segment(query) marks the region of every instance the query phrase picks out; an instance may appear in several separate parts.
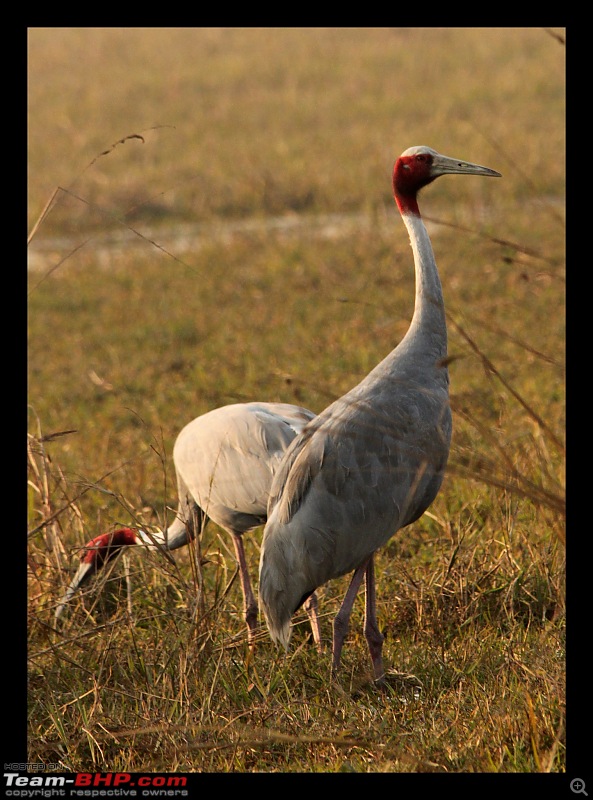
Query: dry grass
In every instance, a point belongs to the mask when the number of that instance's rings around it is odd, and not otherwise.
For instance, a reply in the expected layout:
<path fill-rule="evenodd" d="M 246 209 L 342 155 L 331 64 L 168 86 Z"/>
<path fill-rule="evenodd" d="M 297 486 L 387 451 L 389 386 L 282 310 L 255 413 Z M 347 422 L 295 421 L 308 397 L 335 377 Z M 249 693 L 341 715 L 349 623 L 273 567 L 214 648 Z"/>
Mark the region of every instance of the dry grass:
<path fill-rule="evenodd" d="M 32 31 L 30 143 L 32 251 L 43 267 L 29 275 L 29 382 L 28 757 L 69 771 L 348 772 L 565 772 L 564 339 L 563 114 L 563 48 L 545 30 L 375 29 L 297 30 L 88 30 Z M 423 518 L 397 536 L 377 555 L 378 599 L 391 685 L 383 693 L 373 686 L 361 624 L 362 603 L 356 603 L 339 685 L 329 682 L 329 656 L 311 647 L 306 619 L 300 617 L 289 654 L 278 653 L 263 630 L 254 655 L 247 648 L 235 567 L 227 535 L 209 524 L 196 547 L 175 554 L 175 562 L 136 549 L 72 604 L 64 629 L 53 629 L 53 612 L 81 544 L 118 524 L 165 526 L 175 504 L 171 451 L 175 435 L 190 418 L 220 404 L 247 399 L 295 401 L 318 411 L 364 376 L 396 343 L 407 328 L 414 294 L 410 250 L 389 194 L 389 163 L 402 149 L 421 142 L 503 171 L 501 182 L 444 179 L 428 189 L 420 204 L 431 225 L 449 316 L 454 441 L 448 473 L 439 497 Z M 333 212 L 354 213 L 350 228 L 282 230 L 252 227 L 229 233 L 215 222 Z M 345 577 L 319 591 L 325 638 L 347 584 Z M 168 237 L 186 220 L 207 224 L 195 249 Z M 104 236 L 118 230 L 141 232 L 136 249 L 105 247 Z M 251 574 L 257 576 L 259 535 L 247 541 Z M 447 76 L 446 92 L 432 85 L 436 76 Z M 56 186 L 55 203 L 39 216 Z"/>

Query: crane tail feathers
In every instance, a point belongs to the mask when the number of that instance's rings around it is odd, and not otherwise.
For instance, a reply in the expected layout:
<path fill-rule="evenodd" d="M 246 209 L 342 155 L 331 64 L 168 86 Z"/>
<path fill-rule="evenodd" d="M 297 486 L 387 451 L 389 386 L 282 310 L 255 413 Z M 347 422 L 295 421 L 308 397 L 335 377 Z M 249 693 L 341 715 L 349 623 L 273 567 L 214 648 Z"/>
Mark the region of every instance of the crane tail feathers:
<path fill-rule="evenodd" d="M 279 646 L 280 646 L 286 651 L 288 651 L 291 634 L 291 625 L 290 620 L 283 624 L 275 625 L 268 620 L 268 628 L 272 641 Z"/>

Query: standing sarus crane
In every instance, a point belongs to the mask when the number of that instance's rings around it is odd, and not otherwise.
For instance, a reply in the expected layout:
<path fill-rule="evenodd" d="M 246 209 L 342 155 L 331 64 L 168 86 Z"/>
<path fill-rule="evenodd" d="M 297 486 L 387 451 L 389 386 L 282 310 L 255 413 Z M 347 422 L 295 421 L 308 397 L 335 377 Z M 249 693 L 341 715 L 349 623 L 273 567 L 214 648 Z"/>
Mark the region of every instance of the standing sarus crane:
<path fill-rule="evenodd" d="M 433 501 L 441 485 L 449 452 L 452 428 L 447 361 L 447 327 L 442 289 L 429 236 L 420 214 L 417 199 L 418 191 L 441 175 L 454 174 L 501 177 L 499 172 L 479 165 L 447 157 L 424 145 L 407 149 L 395 162 L 392 181 L 395 200 L 410 238 L 415 268 L 415 308 L 409 329 L 397 347 L 356 386 L 311 421 L 291 444 L 273 480 L 260 557 L 259 599 L 272 640 L 288 649 L 291 617 L 317 588 L 334 578 L 353 572 L 353 577 L 333 624 L 332 672 L 336 675 L 354 601 L 364 576 L 366 596 L 364 631 L 377 684 L 385 681 L 382 655 L 383 637 L 377 624 L 373 554 L 399 530 L 417 520 Z"/>
<path fill-rule="evenodd" d="M 55 612 L 55 622 L 59 619 L 66 605 L 78 589 L 126 546 L 136 545 L 173 551 L 187 544 L 200 533 L 208 518 L 231 534 L 239 570 L 244 602 L 244 612 L 250 645 L 254 641 L 257 625 L 258 609 L 248 572 L 241 534 L 265 524 L 268 499 L 272 478 L 288 445 L 315 415 L 307 409 L 289 404 L 252 402 L 223 406 L 199 416 L 183 428 L 175 441 L 173 453 L 178 492 L 178 507 L 175 519 L 165 532 L 148 533 L 138 529 L 122 528 L 96 537 L 84 547 L 79 568 Z M 320 646 L 320 637 L 316 596 L 306 606 L 315 642 Z"/>

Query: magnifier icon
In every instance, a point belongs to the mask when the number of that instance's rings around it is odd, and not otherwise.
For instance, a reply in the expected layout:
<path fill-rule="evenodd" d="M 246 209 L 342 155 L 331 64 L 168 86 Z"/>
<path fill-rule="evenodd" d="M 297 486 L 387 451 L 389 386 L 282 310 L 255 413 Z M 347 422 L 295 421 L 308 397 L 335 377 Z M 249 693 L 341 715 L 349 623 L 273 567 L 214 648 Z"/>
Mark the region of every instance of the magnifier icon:
<path fill-rule="evenodd" d="M 588 793 L 585 790 L 585 783 L 581 778 L 576 778 L 571 781 L 570 785 L 570 789 L 575 793 L 581 793 L 588 797 Z"/>

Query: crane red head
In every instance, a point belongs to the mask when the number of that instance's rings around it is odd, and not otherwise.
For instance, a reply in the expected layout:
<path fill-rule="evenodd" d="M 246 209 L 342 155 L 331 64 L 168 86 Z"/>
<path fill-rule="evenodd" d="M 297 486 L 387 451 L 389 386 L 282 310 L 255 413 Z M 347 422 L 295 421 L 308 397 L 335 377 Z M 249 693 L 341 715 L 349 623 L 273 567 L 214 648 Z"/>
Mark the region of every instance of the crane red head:
<path fill-rule="evenodd" d="M 115 531 L 99 535 L 85 545 L 80 555 L 81 565 L 88 565 L 94 573 L 102 568 L 109 560 L 119 553 L 121 547 L 129 545 L 137 544 L 137 535 L 135 531 L 129 528 L 122 528 Z"/>
<path fill-rule="evenodd" d="M 80 555 L 80 565 L 55 613 L 55 620 L 58 620 L 64 608 L 74 594 L 89 578 L 100 570 L 115 556 L 120 552 L 122 547 L 139 543 L 137 533 L 131 528 L 122 528 L 115 531 L 99 535 L 85 545 Z"/>
<path fill-rule="evenodd" d="M 419 215 L 417 200 L 417 192 L 441 175 L 450 174 L 478 175 L 492 177 L 501 177 L 500 173 L 480 165 L 448 157 L 440 154 L 432 148 L 425 146 L 415 146 L 406 150 L 395 162 L 392 181 L 395 199 L 401 214 L 412 213 Z"/>

